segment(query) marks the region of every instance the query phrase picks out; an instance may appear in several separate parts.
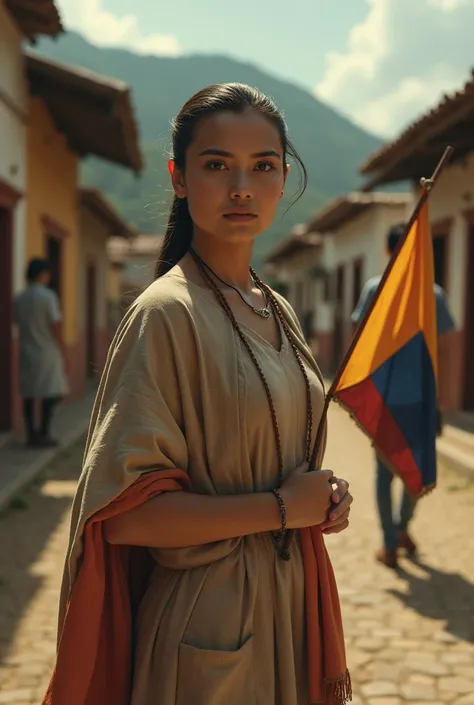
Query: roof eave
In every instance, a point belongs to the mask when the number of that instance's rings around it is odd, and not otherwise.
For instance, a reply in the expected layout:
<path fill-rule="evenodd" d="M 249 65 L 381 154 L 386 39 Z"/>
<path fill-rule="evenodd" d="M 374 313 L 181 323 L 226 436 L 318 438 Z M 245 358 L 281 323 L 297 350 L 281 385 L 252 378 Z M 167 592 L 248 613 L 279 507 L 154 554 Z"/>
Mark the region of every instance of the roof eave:
<path fill-rule="evenodd" d="M 472 124 L 474 120 L 474 77 L 462 89 L 450 96 L 445 96 L 440 103 L 413 123 L 393 141 L 389 142 L 365 161 L 358 170 L 361 174 L 370 178 L 369 184 L 364 187 L 365 191 L 378 184 L 419 178 L 431 175 L 420 173 L 420 169 L 434 167 L 448 144 L 452 144 L 455 150 L 455 159 L 463 158 L 466 153 L 474 151 L 474 144 Z"/>
<path fill-rule="evenodd" d="M 45 101 L 58 128 L 66 137 L 73 150 L 80 156 L 93 155 L 128 168 L 138 174 L 144 169 L 144 162 L 139 142 L 138 127 L 132 102 L 130 88 L 125 83 L 97 75 L 92 72 L 51 60 L 27 50 L 25 53 L 32 93 L 37 95 Z M 68 102 L 66 87 L 73 91 L 77 90 L 79 95 L 78 104 L 85 112 L 93 101 L 103 100 L 110 106 L 104 120 L 112 119 L 111 127 L 119 137 L 118 143 L 113 137 L 108 149 L 93 141 L 86 129 L 78 131 L 71 118 L 64 114 L 63 106 Z M 104 116 L 90 108 L 89 120 L 96 118 L 103 121 Z M 88 126 L 84 119 L 84 129 Z"/>
<path fill-rule="evenodd" d="M 49 36 L 54 38 L 64 32 L 60 17 L 59 12 L 53 0 L 46 0 L 33 6 L 31 0 L 6 0 L 6 7 L 16 22 L 25 38 L 34 43 L 38 36 Z"/>
<path fill-rule="evenodd" d="M 264 262 L 267 264 L 277 264 L 300 251 L 317 249 L 322 244 L 318 233 L 309 233 L 304 236 L 292 236 L 278 245 L 274 250 L 269 252 L 265 258 Z"/>
<path fill-rule="evenodd" d="M 332 232 L 347 223 L 362 215 L 365 211 L 381 207 L 394 207 L 406 205 L 410 199 L 410 194 L 396 193 L 391 195 L 382 193 L 369 195 L 362 191 L 360 192 L 354 192 L 346 196 L 340 197 L 324 209 L 315 215 L 309 224 L 309 230 L 315 230 L 323 235 Z"/>
<path fill-rule="evenodd" d="M 82 207 L 86 208 L 95 213 L 105 221 L 110 226 L 111 230 L 110 237 L 119 237 L 131 241 L 137 237 L 137 231 L 124 219 L 119 214 L 112 205 L 98 189 L 83 187 L 80 191 L 81 203 Z"/>

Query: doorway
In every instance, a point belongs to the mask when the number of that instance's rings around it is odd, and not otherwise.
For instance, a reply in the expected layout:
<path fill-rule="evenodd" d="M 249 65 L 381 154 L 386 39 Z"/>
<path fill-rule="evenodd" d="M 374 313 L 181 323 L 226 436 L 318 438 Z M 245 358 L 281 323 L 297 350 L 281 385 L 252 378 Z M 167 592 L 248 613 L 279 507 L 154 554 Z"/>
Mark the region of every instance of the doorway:
<path fill-rule="evenodd" d="M 469 229 L 468 242 L 468 249 L 466 266 L 465 325 L 465 339 L 464 384 L 464 393 L 463 406 L 465 411 L 474 412 L 474 367 L 473 360 L 471 356 L 474 348 L 474 278 L 472 274 L 474 270 L 474 226 Z"/>
<path fill-rule="evenodd" d="M 434 235 L 433 240 L 434 270 L 435 283 L 445 289 L 447 285 L 447 237 L 445 233 L 441 235 Z"/>
<path fill-rule="evenodd" d="M 51 235 L 47 235 L 47 250 L 46 255 L 51 267 L 51 279 L 50 286 L 56 293 L 61 302 L 62 297 L 62 279 L 61 275 L 62 269 L 62 243 L 60 239 Z"/>
<path fill-rule="evenodd" d="M 0 207 L 0 342 L 0 382 L 1 389 L 0 398 L 0 433 L 10 431 L 12 426 L 12 398 L 13 394 L 12 381 L 12 326 L 13 322 L 12 307 L 12 234 L 13 221 L 11 209 Z"/>
<path fill-rule="evenodd" d="M 95 263 L 89 262 L 86 266 L 86 364 L 86 377 L 91 378 L 95 377 L 97 372 L 97 367 L 96 332 L 97 328 L 96 313 L 97 289 L 97 273 Z"/>
<path fill-rule="evenodd" d="M 336 296 L 335 301 L 334 354 L 334 369 L 336 369 L 343 357 L 345 345 L 345 327 L 344 312 L 345 290 L 345 269 L 344 265 L 339 265 L 336 270 Z"/>
<path fill-rule="evenodd" d="M 362 289 L 363 281 L 362 283 L 363 271 L 363 259 L 359 258 L 353 262 L 353 285 L 352 306 L 352 310 L 354 310 L 358 304 Z"/>

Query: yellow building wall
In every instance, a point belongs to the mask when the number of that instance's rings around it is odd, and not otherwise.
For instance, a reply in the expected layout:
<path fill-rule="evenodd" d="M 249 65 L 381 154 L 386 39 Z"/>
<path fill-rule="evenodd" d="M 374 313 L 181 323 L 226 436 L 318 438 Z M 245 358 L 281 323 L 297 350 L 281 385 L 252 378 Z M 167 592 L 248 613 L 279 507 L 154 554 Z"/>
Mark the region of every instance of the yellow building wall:
<path fill-rule="evenodd" d="M 39 98 L 29 98 L 29 117 L 27 135 L 27 179 L 26 254 L 28 260 L 32 257 L 42 257 L 46 255 L 47 234 L 43 220 L 48 217 L 68 233 L 62 241 L 61 301 L 63 310 L 65 343 L 71 346 L 77 342 L 78 332 L 78 310 L 79 242 L 78 185 L 78 156 L 69 148 L 65 137 L 57 130 L 45 105 Z"/>

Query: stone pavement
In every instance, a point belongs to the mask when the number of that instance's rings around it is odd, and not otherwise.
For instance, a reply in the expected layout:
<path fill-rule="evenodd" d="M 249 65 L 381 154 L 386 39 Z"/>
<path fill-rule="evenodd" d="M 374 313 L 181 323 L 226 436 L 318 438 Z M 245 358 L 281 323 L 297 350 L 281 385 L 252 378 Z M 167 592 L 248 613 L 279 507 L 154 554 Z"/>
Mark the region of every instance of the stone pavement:
<path fill-rule="evenodd" d="M 53 425 L 53 434 L 60 442 L 60 447 L 49 449 L 31 449 L 26 447 L 23 436 L 16 436 L 0 447 L 0 510 L 7 506 L 11 499 L 44 469 L 61 452 L 82 437 L 87 430 L 96 391 L 95 386 L 91 385 L 84 396 L 76 401 L 60 405 L 55 415 Z"/>
<path fill-rule="evenodd" d="M 373 458 L 368 443 L 343 411 L 332 407 L 330 414 L 330 433 L 326 466 L 350 480 L 355 500 L 349 531 L 328 540 L 342 599 L 350 667 L 354 678 L 354 705 L 444 705 L 474 705 L 474 485 L 447 470 L 441 472 L 439 489 L 421 502 L 412 530 L 422 549 L 418 565 L 403 559 L 399 574 L 375 564 L 372 556 L 380 541 L 373 500 Z M 40 482 L 30 487 L 0 519 L 0 703 L 10 705 L 38 705 L 45 690 L 54 658 L 57 599 L 62 562 L 67 541 L 69 507 L 79 469 L 83 449 L 79 443 L 54 462 Z"/>

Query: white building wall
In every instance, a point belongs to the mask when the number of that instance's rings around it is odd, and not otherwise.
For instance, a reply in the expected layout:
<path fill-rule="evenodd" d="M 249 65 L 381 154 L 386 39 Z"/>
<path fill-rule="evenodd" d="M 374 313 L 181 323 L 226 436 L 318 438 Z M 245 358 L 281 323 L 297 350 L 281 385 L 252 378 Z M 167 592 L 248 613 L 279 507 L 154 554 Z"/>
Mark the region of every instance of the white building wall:
<path fill-rule="evenodd" d="M 17 191 L 24 193 L 26 186 L 26 149 L 27 87 L 23 63 L 23 57 L 21 49 L 22 37 L 20 32 L 3 3 L 0 3 L 0 179 Z M 25 253 L 25 199 L 21 198 L 14 211 L 13 280 L 14 293 L 24 285 Z"/>
<path fill-rule="evenodd" d="M 470 154 L 463 163 L 447 167 L 442 173 L 429 199 L 429 206 L 430 220 L 432 225 L 449 218 L 454 219 L 449 233 L 448 249 L 447 293 L 451 310 L 459 328 L 464 328 L 466 279 L 467 273 L 466 269 L 468 236 L 468 224 L 463 212 L 474 209 L 474 154 Z"/>
<path fill-rule="evenodd" d="M 392 206 L 375 206 L 367 210 L 357 217 L 343 224 L 338 230 L 324 235 L 322 261 L 323 265 L 331 275 L 331 296 L 328 302 L 319 299 L 317 315 L 319 333 L 332 332 L 334 323 L 335 271 L 342 264 L 345 268 L 344 311 L 344 320 L 349 321 L 353 308 L 353 263 L 358 260 L 362 260 L 362 285 L 371 277 L 381 274 L 388 261 L 386 246 L 386 236 L 390 227 L 399 222 L 404 222 L 410 215 L 412 206 L 394 205 Z"/>

